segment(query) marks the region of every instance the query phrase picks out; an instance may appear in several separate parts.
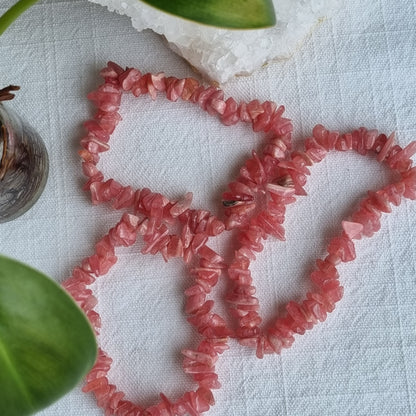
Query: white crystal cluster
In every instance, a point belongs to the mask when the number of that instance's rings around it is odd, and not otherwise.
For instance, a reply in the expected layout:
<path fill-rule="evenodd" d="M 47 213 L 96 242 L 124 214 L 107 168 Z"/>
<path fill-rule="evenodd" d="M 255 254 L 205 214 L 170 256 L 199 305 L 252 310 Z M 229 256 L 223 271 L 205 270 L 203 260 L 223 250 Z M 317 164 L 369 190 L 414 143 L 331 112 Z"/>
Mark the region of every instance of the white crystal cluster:
<path fill-rule="evenodd" d="M 340 8 L 343 0 L 273 0 L 275 8 L 277 23 L 273 28 L 254 30 L 225 30 L 198 24 L 159 11 L 138 0 L 89 0 L 107 7 L 108 9 L 130 17 L 134 28 L 139 31 L 149 28 L 166 38 L 170 47 L 204 75 L 210 79 L 223 83 L 237 75 L 247 75 L 271 60 L 288 58 L 294 53 L 296 49 L 318 21 L 331 15 Z"/>

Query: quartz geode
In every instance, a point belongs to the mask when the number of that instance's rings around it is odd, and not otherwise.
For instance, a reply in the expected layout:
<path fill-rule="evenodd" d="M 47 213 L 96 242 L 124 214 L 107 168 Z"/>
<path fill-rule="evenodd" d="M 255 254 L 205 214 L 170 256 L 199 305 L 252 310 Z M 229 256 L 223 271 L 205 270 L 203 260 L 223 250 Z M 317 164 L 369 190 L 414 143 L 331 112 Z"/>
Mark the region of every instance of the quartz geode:
<path fill-rule="evenodd" d="M 166 38 L 171 49 L 184 58 L 207 78 L 222 83 L 237 75 L 247 75 L 271 60 L 289 58 L 318 21 L 326 17 L 330 17 L 341 5 L 344 0 L 274 0 L 277 23 L 274 28 L 255 30 L 226 30 L 207 26 L 184 20 L 157 10 L 138 0 L 89 0 L 107 7 L 108 9 L 130 17 L 134 28 L 139 31 L 149 28 Z"/>

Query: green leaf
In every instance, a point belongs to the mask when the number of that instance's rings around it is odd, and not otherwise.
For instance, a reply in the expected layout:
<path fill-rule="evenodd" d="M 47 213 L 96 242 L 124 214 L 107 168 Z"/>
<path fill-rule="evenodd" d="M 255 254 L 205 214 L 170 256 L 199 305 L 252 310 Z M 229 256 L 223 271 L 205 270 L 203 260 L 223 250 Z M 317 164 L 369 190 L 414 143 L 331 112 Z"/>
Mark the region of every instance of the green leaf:
<path fill-rule="evenodd" d="M 55 282 L 39 272 L 14 260 L 0 256 L 0 415 L 15 416 L 23 416 L 31 414 L 49 405 L 73 388 L 89 370 L 96 360 L 97 347 L 93 330 L 84 314 L 68 294 Z"/>
<path fill-rule="evenodd" d="M 274 25 L 276 21 L 272 0 L 141 0 L 152 6 L 172 14 L 201 23 L 225 28 L 244 29 L 248 29 L 269 27 Z"/>

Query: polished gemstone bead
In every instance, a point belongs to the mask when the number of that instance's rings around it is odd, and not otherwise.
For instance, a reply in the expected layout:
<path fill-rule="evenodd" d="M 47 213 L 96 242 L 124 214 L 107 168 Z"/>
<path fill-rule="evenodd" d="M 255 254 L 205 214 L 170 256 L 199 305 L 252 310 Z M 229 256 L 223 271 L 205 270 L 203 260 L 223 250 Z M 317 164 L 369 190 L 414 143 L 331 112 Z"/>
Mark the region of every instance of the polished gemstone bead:
<path fill-rule="evenodd" d="M 354 222 L 348 221 L 342 221 L 342 227 L 344 231 L 348 238 L 353 239 L 360 239 L 361 237 L 361 233 L 364 227 L 361 223 Z"/>
<path fill-rule="evenodd" d="M 232 98 L 230 96 L 225 102 L 225 108 L 223 113 L 221 116 L 221 120 L 224 125 L 228 126 L 236 124 L 239 120 L 238 111 L 238 105 L 236 101 Z"/>
<path fill-rule="evenodd" d="M 328 253 L 331 254 L 336 255 L 340 257 L 341 261 L 346 262 L 354 260 L 356 256 L 354 244 L 351 239 L 346 236 L 341 236 L 339 237 L 334 237 L 331 241 L 328 247 Z"/>
<path fill-rule="evenodd" d="M 125 91 L 127 91 L 131 90 L 134 84 L 139 81 L 142 75 L 137 69 L 133 68 L 129 68 L 122 73 L 118 77 L 121 88 Z"/>

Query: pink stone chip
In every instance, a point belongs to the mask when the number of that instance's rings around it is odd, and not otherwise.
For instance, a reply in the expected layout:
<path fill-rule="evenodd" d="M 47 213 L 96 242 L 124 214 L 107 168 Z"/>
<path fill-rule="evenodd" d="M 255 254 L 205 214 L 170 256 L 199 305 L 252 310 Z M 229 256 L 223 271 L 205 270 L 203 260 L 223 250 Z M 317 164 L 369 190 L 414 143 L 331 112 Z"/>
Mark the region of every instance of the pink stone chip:
<path fill-rule="evenodd" d="M 361 235 L 361 233 L 363 229 L 364 228 L 362 224 L 355 222 L 346 221 L 342 221 L 342 227 L 347 236 L 351 239 L 359 239 Z"/>

